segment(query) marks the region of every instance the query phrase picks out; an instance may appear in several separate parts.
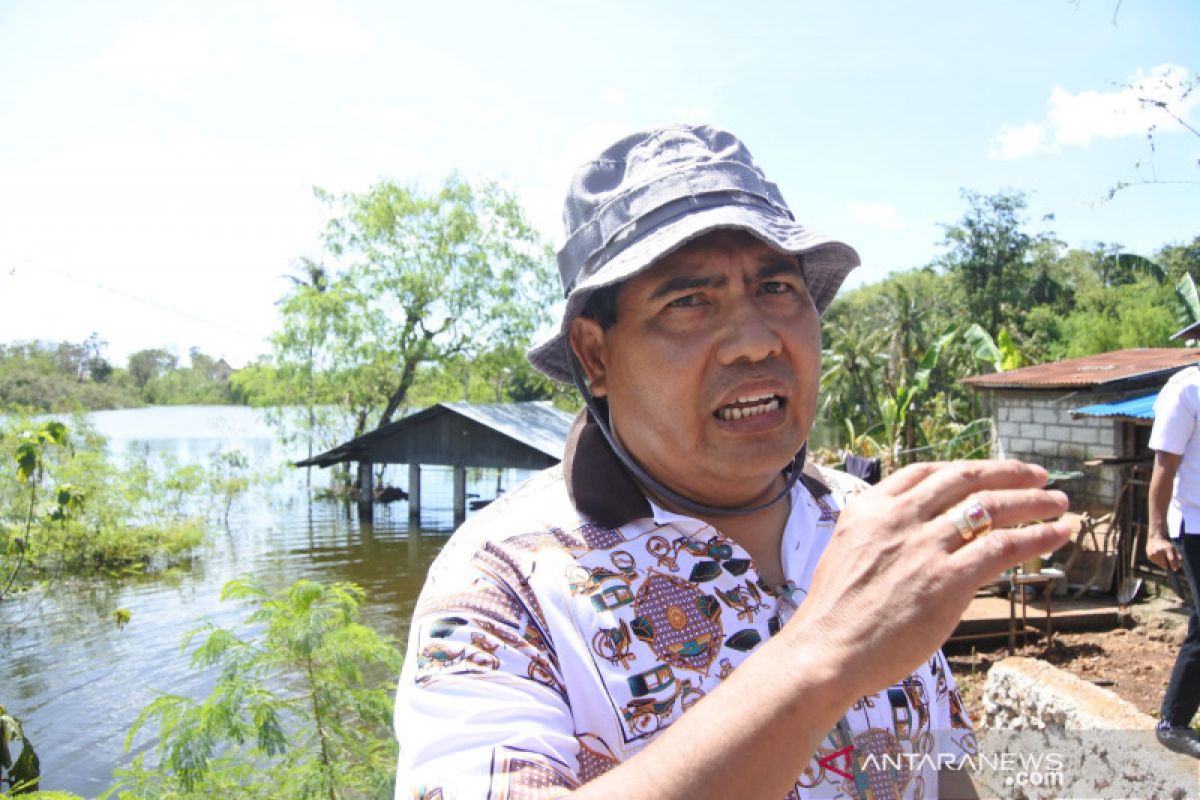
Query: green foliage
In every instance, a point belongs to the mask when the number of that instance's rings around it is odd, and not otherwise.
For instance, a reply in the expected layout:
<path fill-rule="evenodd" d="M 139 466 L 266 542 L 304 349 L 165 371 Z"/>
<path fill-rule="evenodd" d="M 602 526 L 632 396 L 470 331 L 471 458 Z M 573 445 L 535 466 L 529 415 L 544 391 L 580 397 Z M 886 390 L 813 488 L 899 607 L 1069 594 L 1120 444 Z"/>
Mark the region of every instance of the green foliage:
<path fill-rule="evenodd" d="M 101 355 L 104 344 L 94 335 L 84 344 L 31 341 L 0 345 L 0 410 L 37 412 L 70 411 L 78 409 L 106 409 L 140 404 L 136 396 L 127 390 L 114 379 L 113 368 Z"/>
<path fill-rule="evenodd" d="M 16 551 L 16 557 L 0 562 L 0 600 L 8 595 L 27 561 L 27 554 L 37 551 L 43 537 L 39 536 L 36 545 L 31 541 L 38 507 L 39 492 L 43 487 L 48 459 L 52 454 L 47 448 L 65 449 L 69 446 L 67 428 L 61 422 L 47 421 L 34 428 L 22 430 L 14 436 L 15 444 L 12 458 L 15 465 L 15 474 L 17 506 L 12 509 L 11 517 L 15 524 L 11 525 L 7 551 Z M 50 507 L 44 511 L 45 522 L 67 531 L 71 520 L 83 508 L 84 492 L 69 483 L 57 485 L 50 493 L 52 499 Z"/>
<path fill-rule="evenodd" d="M 1026 360 L 1023 355 L 1017 348 L 1007 328 L 1002 328 L 995 340 L 978 323 L 973 323 L 964 332 L 964 338 L 971 348 L 974 359 L 990 365 L 996 373 L 1019 368 L 1025 365 Z"/>
<path fill-rule="evenodd" d="M 413 407 L 422 407 L 449 400 L 461 400 L 478 403 L 518 402 L 540 400 L 551 400 L 563 407 L 577 409 L 579 405 L 575 389 L 549 379 L 530 365 L 525 357 L 523 346 L 501 345 L 474 358 L 457 355 L 439 363 L 426 365 L 419 371 L 408 394 L 407 403 Z"/>
<path fill-rule="evenodd" d="M 1057 243 L 1049 233 L 1033 235 L 1024 231 L 1027 200 L 1021 192 L 1003 192 L 987 196 L 964 190 L 962 194 L 968 205 L 968 210 L 958 222 L 945 227 L 945 241 L 948 251 L 942 263 L 963 289 L 967 309 L 974 320 L 983 322 L 989 331 L 997 331 L 1006 317 L 1025 309 L 1037 294 L 1031 291 L 1039 284 L 1038 277 L 1052 285 L 1039 286 L 1043 292 L 1053 291 L 1053 278 L 1044 270 L 1035 270 L 1035 256 L 1052 252 Z"/>
<path fill-rule="evenodd" d="M 233 450 L 215 452 L 210 460 L 210 467 L 205 478 L 211 496 L 220 503 L 219 507 L 223 510 L 222 521 L 227 530 L 229 526 L 229 516 L 233 505 L 237 498 L 248 490 L 252 483 L 249 460 L 240 450 Z"/>
<path fill-rule="evenodd" d="M 112 366 L 103 355 L 106 344 L 94 334 L 84 343 L 29 341 L 0 346 L 0 410 L 21 413 L 55 413 L 133 407 L 149 403 L 162 405 L 239 403 L 240 396 L 229 380 L 228 367 L 193 348 L 190 353 L 191 365 L 185 368 L 178 367 L 174 356 L 161 349 L 142 350 L 129 357 L 127 369 Z"/>
<path fill-rule="evenodd" d="M 32 745 L 25 736 L 18 720 L 8 714 L 4 706 L 0 705 L 0 796 L 5 796 L 5 786 L 15 794 L 26 795 L 36 790 L 40 777 L 40 769 L 39 760 Z M 12 744 L 19 742 L 22 748 L 14 760 Z"/>
<path fill-rule="evenodd" d="M 281 328 L 273 338 L 273 359 L 238 376 L 237 387 L 256 405 L 290 404 L 304 406 L 306 414 L 287 420 L 294 433 L 318 440 L 314 447 L 331 446 L 349 418 L 353 436 L 388 422 L 418 396 L 424 401 L 455 399 L 471 394 L 475 380 L 493 388 L 487 397 L 550 392 L 517 364 L 514 354 L 524 350 L 556 296 L 550 256 L 512 196 L 492 183 L 473 184 L 453 176 L 433 193 L 383 180 L 363 194 L 317 194 L 334 210 L 323 235 L 323 261 L 303 260 L 290 290 L 279 302 Z"/>
<path fill-rule="evenodd" d="M 1186 274 L 1175 284 L 1175 292 L 1181 306 L 1181 312 L 1178 316 L 1181 328 L 1191 325 L 1200 320 L 1200 295 L 1190 274 Z"/>
<path fill-rule="evenodd" d="M 184 649 L 199 641 L 191 656 L 195 669 L 217 670 L 217 684 L 201 702 L 177 695 L 161 695 L 142 711 L 126 739 L 130 749 L 143 727 L 153 724 L 158 732 L 151 767 L 140 754 L 129 768 L 117 771 L 120 781 L 104 796 L 126 798 L 391 797 L 396 753 L 391 726 L 392 690 L 402 658 L 393 645 L 357 620 L 363 591 L 349 583 L 327 586 L 302 579 L 274 596 L 252 579 L 238 579 L 225 585 L 221 599 L 239 601 L 253 609 L 245 623 L 252 637 L 208 624 L 185 635 Z"/>
<path fill-rule="evenodd" d="M 189 351 L 190 366 L 183 368 L 177 367 L 175 358 L 161 350 L 140 351 L 129 358 L 129 380 L 138 381 L 134 375 L 135 359 L 142 358 L 139 364 L 140 377 L 146 377 L 145 381 L 139 388 L 141 399 L 148 404 L 159 405 L 185 405 L 238 404 L 241 399 L 228 374 L 228 365 L 205 354 L 194 347 Z"/>
<path fill-rule="evenodd" d="M 1177 329 L 1174 292 L 1172 288 L 1150 276 L 1135 278 L 1132 283 L 1113 286 L 1100 285 L 1079 293 L 1075 310 L 1061 322 L 1061 345 L 1055 349 L 1055 355 L 1068 358 L 1132 347 L 1167 347 L 1173 344 L 1168 337 Z"/>
<path fill-rule="evenodd" d="M 178 464 L 169 458 L 142 454 L 119 466 L 108 458 L 103 440 L 77 419 L 73 436 L 68 436 L 67 425 L 56 420 L 34 424 L 27 420 L 11 419 L 0 430 L 0 464 L 6 465 L 0 475 L 0 597 L 20 586 L 17 577 L 50 579 L 63 572 L 104 571 L 115 575 L 178 564 L 204 541 L 207 513 L 227 520 L 234 501 L 262 477 L 252 473 L 244 455 L 236 451 L 215 453 L 208 464 Z"/>
<path fill-rule="evenodd" d="M 1010 370 L 1029 364 L 1125 348 L 1173 346 L 1168 336 L 1185 323 L 1200 318 L 1200 301 L 1190 275 L 1200 271 L 1200 236 L 1186 244 L 1165 246 L 1151 256 L 1130 253 L 1114 243 L 1067 251 L 1051 234 L 1027 232 L 1025 195 L 1015 191 L 989 196 L 964 191 L 969 208 L 957 223 L 946 226 L 947 254 L 934 265 L 906 273 L 893 274 L 880 283 L 847 292 L 836 300 L 824 317 L 825 344 L 819 414 L 838 449 L 881 457 L 892 464 L 908 459 L 987 456 L 990 427 L 979 397 L 958 382 L 982 371 Z"/>

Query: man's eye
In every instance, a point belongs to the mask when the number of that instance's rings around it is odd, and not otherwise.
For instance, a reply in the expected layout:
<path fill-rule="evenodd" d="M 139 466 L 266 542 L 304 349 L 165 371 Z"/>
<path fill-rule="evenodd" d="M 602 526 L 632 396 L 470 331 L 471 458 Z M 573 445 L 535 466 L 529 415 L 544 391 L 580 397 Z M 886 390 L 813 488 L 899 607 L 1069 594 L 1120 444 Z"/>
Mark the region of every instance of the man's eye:
<path fill-rule="evenodd" d="M 702 305 L 703 301 L 703 296 L 698 293 L 694 293 L 677 298 L 666 305 L 671 308 L 687 308 Z"/>
<path fill-rule="evenodd" d="M 765 294 L 784 294 L 793 291 L 793 287 L 788 283 L 780 281 L 767 281 L 760 287 L 760 291 Z"/>

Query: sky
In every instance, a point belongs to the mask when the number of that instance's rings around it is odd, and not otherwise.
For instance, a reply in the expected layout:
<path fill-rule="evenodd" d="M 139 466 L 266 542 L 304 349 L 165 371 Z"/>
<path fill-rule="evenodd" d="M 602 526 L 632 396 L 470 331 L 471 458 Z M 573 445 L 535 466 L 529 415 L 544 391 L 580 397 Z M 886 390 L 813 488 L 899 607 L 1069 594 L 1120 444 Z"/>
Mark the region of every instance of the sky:
<path fill-rule="evenodd" d="M 1052 230 L 1073 248 L 1116 243 L 1141 254 L 1200 235 L 1200 136 L 1136 97 L 1161 98 L 1181 121 L 1200 130 L 1200 88 L 1184 100 L 1162 86 L 1200 71 L 1200 4 L 1192 0 L 853 0 L 540 2 L 184 1 L 0 0 L 0 343 L 31 339 L 81 341 L 96 332 L 116 365 L 140 349 L 163 347 L 184 358 L 192 346 L 239 367 L 268 350 L 279 300 L 303 257 L 319 257 L 319 233 L 329 212 L 312 190 L 363 191 L 383 177 L 434 188 L 450 173 L 497 180 L 514 191 L 549 243 L 561 244 L 560 205 L 573 168 L 627 132 L 675 121 L 712 122 L 741 136 L 802 224 L 851 243 L 863 258 L 848 287 L 928 264 L 945 252 L 942 229 L 966 210 L 961 190 L 1027 192 L 1031 230 Z M 1106 201 L 1110 188 L 1133 183 Z"/>

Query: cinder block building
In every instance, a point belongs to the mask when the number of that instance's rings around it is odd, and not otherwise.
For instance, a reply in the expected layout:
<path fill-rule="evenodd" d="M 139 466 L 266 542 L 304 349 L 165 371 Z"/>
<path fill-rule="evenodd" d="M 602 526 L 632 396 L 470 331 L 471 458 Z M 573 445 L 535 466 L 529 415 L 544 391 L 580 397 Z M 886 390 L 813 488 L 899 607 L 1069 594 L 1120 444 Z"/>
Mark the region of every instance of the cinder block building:
<path fill-rule="evenodd" d="M 1200 348 L 1138 348 L 1111 352 L 968 378 L 962 383 L 986 394 L 993 422 L 993 456 L 1036 462 L 1051 470 L 1084 473 L 1084 477 L 1066 482 L 1062 487 L 1071 496 L 1072 510 L 1104 513 L 1112 510 L 1121 490 L 1124 467 L 1153 459 L 1147 445 L 1152 421 L 1153 398 L 1174 372 L 1200 362 Z"/>

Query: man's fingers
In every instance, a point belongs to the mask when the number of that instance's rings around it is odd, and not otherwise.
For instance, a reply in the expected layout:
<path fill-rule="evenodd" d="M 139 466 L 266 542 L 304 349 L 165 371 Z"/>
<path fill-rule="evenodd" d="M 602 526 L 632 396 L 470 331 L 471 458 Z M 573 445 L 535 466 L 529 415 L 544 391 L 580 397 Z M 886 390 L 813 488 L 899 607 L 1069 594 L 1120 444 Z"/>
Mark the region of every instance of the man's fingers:
<path fill-rule="evenodd" d="M 946 567 L 975 585 L 979 585 L 1009 568 L 1034 556 L 1053 551 L 1062 546 L 1070 538 L 1071 528 L 1068 522 L 1058 521 L 1049 523 L 1042 523 L 1016 529 L 1010 528 L 995 530 L 961 547 L 950 554 Z"/>
<path fill-rule="evenodd" d="M 1000 461 L 967 461 L 945 464 L 933 471 L 910 489 L 907 499 L 916 507 L 918 516 L 925 519 L 931 519 L 957 504 L 971 494 L 991 490 L 1035 489 L 1044 487 L 1048 476 L 1042 467 L 1013 460 Z"/>
<path fill-rule="evenodd" d="M 978 503 L 987 510 L 994 528 L 1006 528 L 1044 520 L 1056 519 L 1066 512 L 1068 505 L 1068 498 L 1062 491 L 1037 489 L 1016 489 L 999 491 L 982 491 L 973 493 L 960 504 L 948 510 L 944 517 L 948 523 L 944 537 L 949 549 L 955 549 L 962 544 L 963 537 L 953 523 L 960 506 Z"/>
<path fill-rule="evenodd" d="M 935 472 L 948 466 L 948 462 L 918 462 L 918 463 L 906 466 L 893 473 L 879 483 L 876 488 L 880 491 L 892 496 L 897 496 L 909 490 L 926 479 Z"/>

